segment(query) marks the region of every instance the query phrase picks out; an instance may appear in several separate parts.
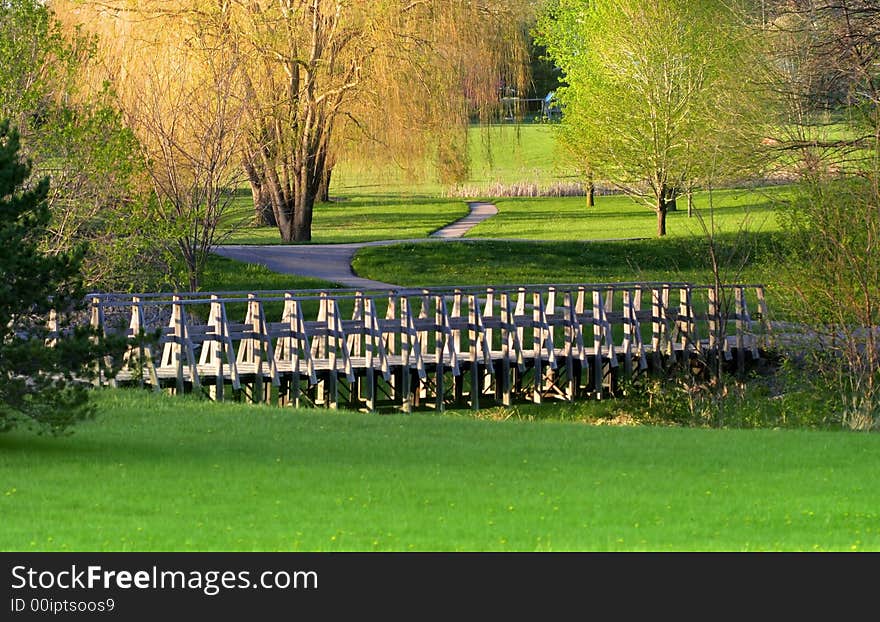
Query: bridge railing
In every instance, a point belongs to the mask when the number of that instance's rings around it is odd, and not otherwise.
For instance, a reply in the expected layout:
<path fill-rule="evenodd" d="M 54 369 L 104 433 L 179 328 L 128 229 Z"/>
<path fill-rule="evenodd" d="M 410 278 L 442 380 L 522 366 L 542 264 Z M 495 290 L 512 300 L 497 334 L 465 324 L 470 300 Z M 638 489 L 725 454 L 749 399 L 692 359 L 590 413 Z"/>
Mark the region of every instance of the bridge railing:
<path fill-rule="evenodd" d="M 503 402 L 509 402 L 513 375 L 531 374 L 536 393 L 546 377 L 568 379 L 561 393 L 572 398 L 577 391 L 575 376 L 586 370 L 592 390 L 600 390 L 610 369 L 628 374 L 689 356 L 716 353 L 742 367 L 747 358 L 757 358 L 771 336 L 769 313 L 762 285 L 731 284 L 720 287 L 674 282 L 637 282 L 449 287 L 399 290 L 318 290 L 194 293 L 90 294 L 91 326 L 105 332 L 126 335 L 130 345 L 122 360 L 106 363 L 121 370 L 101 376 L 106 383 L 130 383 L 183 390 L 204 386 L 219 400 L 227 387 L 238 393 L 246 385 L 257 400 L 274 393 L 298 404 L 308 389 L 321 383 L 330 396 L 326 401 L 335 406 L 338 384 L 365 384 L 367 409 L 375 405 L 380 378 L 406 401 L 430 383 L 439 405 L 444 396 L 444 376 L 467 379 L 474 401 L 480 390 L 494 385 Z"/>

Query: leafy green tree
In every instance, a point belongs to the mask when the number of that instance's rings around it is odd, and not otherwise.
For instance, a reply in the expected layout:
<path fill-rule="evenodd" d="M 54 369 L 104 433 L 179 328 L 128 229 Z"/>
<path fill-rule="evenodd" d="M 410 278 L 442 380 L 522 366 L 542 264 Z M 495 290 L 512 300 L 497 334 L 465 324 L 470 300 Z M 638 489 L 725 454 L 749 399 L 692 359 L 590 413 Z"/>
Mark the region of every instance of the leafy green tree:
<path fill-rule="evenodd" d="M 744 27 L 728 3 L 717 0 L 552 0 L 546 4 L 535 29 L 536 38 L 562 70 L 565 86 L 558 91 L 564 110 L 560 136 L 575 157 L 596 179 L 610 182 L 643 199 L 657 212 L 657 236 L 666 235 L 666 212 L 675 208 L 676 198 L 696 184 L 735 176 L 752 164 L 751 156 L 760 138 L 760 99 L 744 73 L 752 49 L 751 30 Z"/>
<path fill-rule="evenodd" d="M 47 340 L 53 340 L 47 320 L 54 310 L 62 317 L 71 317 L 83 300 L 80 267 L 84 253 L 81 247 L 65 253 L 47 254 L 41 250 L 41 243 L 48 234 L 51 217 L 48 206 L 49 180 L 45 178 L 30 184 L 31 166 L 20 159 L 20 135 L 5 121 L 0 124 L 0 431 L 6 431 L 23 423 L 34 425 L 42 431 L 58 433 L 92 414 L 86 387 L 92 365 L 102 353 L 101 340 L 92 339 L 88 333 L 58 322 L 57 329 L 66 333 L 52 348 L 47 345 Z"/>
<path fill-rule="evenodd" d="M 64 28 L 50 5 L 39 0 L 9 0 L 0 4 L 0 118 L 8 118 L 20 134 L 21 152 L 32 164 L 34 178 L 50 177 L 47 204 L 52 217 L 42 247 L 50 253 L 66 253 L 85 241 L 90 242 L 83 266 L 86 281 L 93 287 L 114 288 L 144 285 L 145 275 L 159 272 L 156 258 L 140 237 L 129 235 L 134 215 L 141 210 L 141 162 L 136 141 L 114 106 L 114 94 L 103 85 L 91 85 L 85 76 L 94 66 L 96 48 L 94 39 L 75 29 Z"/>

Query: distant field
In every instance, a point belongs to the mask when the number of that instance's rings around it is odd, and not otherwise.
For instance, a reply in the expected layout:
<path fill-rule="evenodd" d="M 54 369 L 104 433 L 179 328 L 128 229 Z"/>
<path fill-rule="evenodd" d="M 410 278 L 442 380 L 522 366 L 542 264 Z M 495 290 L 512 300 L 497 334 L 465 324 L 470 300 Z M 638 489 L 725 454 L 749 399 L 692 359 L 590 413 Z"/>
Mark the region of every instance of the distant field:
<path fill-rule="evenodd" d="M 122 390 L 101 392 L 99 417 L 65 438 L 45 438 L 19 432 L 0 435 L 0 550 L 13 551 L 880 551 L 880 488 L 870 485 L 880 466 L 880 436 L 837 432 L 594 426 L 561 422 L 483 421 L 464 416 L 396 415 L 382 416 L 221 404 Z"/>
<path fill-rule="evenodd" d="M 576 173 L 557 149 L 554 137 L 555 126 L 546 124 L 499 124 L 484 127 L 474 126 L 469 129 L 468 157 L 470 174 L 463 184 L 535 182 L 533 183 L 550 183 L 561 180 L 570 180 Z M 437 182 L 430 166 L 421 165 L 416 167 L 423 172 L 422 179 L 409 177 L 403 171 L 393 168 L 378 168 L 373 163 L 349 162 L 343 160 L 334 170 L 331 195 L 398 193 L 407 193 L 440 195 L 445 190 Z"/>
<path fill-rule="evenodd" d="M 546 185 L 561 181 L 582 181 L 577 176 L 577 171 L 567 162 L 564 154 L 558 149 L 554 136 L 555 126 L 544 124 L 526 124 L 522 125 L 505 125 L 471 129 L 470 137 L 471 175 L 463 184 L 498 183 L 509 184 L 527 182 Z"/>

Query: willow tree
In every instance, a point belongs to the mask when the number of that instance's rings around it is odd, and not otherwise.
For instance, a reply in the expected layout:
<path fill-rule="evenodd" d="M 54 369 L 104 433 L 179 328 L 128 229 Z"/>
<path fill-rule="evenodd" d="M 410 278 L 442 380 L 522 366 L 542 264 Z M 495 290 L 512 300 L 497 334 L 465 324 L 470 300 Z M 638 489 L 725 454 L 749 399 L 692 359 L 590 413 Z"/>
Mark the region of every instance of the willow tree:
<path fill-rule="evenodd" d="M 469 115 L 496 102 L 502 84 L 522 84 L 527 70 L 526 21 L 533 3 L 526 0 L 358 0 L 231 0 L 204 2 L 56 0 L 69 5 L 68 14 L 105 33 L 101 45 L 113 51 L 119 44 L 119 37 L 156 37 L 156 42 L 193 39 L 195 33 L 212 38 L 216 58 L 228 58 L 236 68 L 237 91 L 233 97 L 244 105 L 240 128 L 245 138 L 238 162 L 249 178 L 257 211 L 276 224 L 284 241 L 309 241 L 315 200 L 327 191 L 333 166 L 339 157 L 356 152 L 374 162 L 412 163 L 428 156 L 437 163 L 441 180 L 451 181 L 466 173 L 466 129 Z M 144 64 L 115 83 L 120 90 L 149 81 L 150 68 Z M 119 29 L 119 21 L 138 24 L 137 29 Z M 118 55 L 108 54 L 109 65 L 119 61 Z M 151 53 L 160 59 L 163 52 L 159 46 Z"/>
<path fill-rule="evenodd" d="M 748 65 L 752 46 L 748 31 L 726 1 L 714 0 L 553 0 L 547 3 L 535 34 L 561 69 L 566 86 L 558 90 L 564 113 L 561 128 L 563 140 L 598 179 L 606 180 L 645 200 L 657 214 L 657 236 L 666 235 L 666 217 L 677 197 L 695 184 L 735 174 L 749 163 L 748 158 L 761 135 L 757 92 L 741 69 Z"/>
<path fill-rule="evenodd" d="M 315 199 L 326 192 L 333 166 L 339 156 L 354 152 L 375 162 L 413 162 L 431 155 L 444 182 L 460 178 L 466 170 L 466 126 L 474 107 L 485 110 L 497 98 L 501 83 L 521 82 L 527 60 L 523 26 L 530 3 L 519 0 L 492 1 L 436 0 L 369 0 L 346 2 L 339 0 L 260 0 L 230 3 L 228 43 L 241 68 L 248 119 L 249 148 L 243 156 L 257 204 L 271 206 L 271 215 L 284 241 L 309 241 Z"/>

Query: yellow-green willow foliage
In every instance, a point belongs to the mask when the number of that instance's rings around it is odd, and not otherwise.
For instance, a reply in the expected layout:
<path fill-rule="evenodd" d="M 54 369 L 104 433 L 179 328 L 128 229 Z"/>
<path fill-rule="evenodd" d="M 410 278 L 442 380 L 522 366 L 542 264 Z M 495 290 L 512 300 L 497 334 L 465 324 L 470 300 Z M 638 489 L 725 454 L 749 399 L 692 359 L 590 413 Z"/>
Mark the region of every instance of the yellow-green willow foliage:
<path fill-rule="evenodd" d="M 69 24 L 80 23 L 99 35 L 108 74 L 126 109 L 135 104 L 130 92 L 148 85 L 174 91 L 176 75 L 185 83 L 204 78 L 204 63 L 220 63 L 231 72 L 224 96 L 241 104 L 231 105 L 240 137 L 239 166 L 248 174 L 257 207 L 266 220 L 276 223 L 285 242 L 310 240 L 313 202 L 326 193 L 332 168 L 339 158 L 355 156 L 372 162 L 408 164 L 434 156 L 441 180 L 451 181 L 466 173 L 466 127 L 473 115 L 487 118 L 504 85 L 523 88 L 527 72 L 526 34 L 532 3 L 526 0 L 261 0 L 182 3 L 157 0 L 112 0 L 98 4 L 82 0 L 65 0 L 56 7 Z M 193 44 L 213 54 L 201 54 L 199 63 L 183 68 L 175 64 L 178 52 Z"/>

